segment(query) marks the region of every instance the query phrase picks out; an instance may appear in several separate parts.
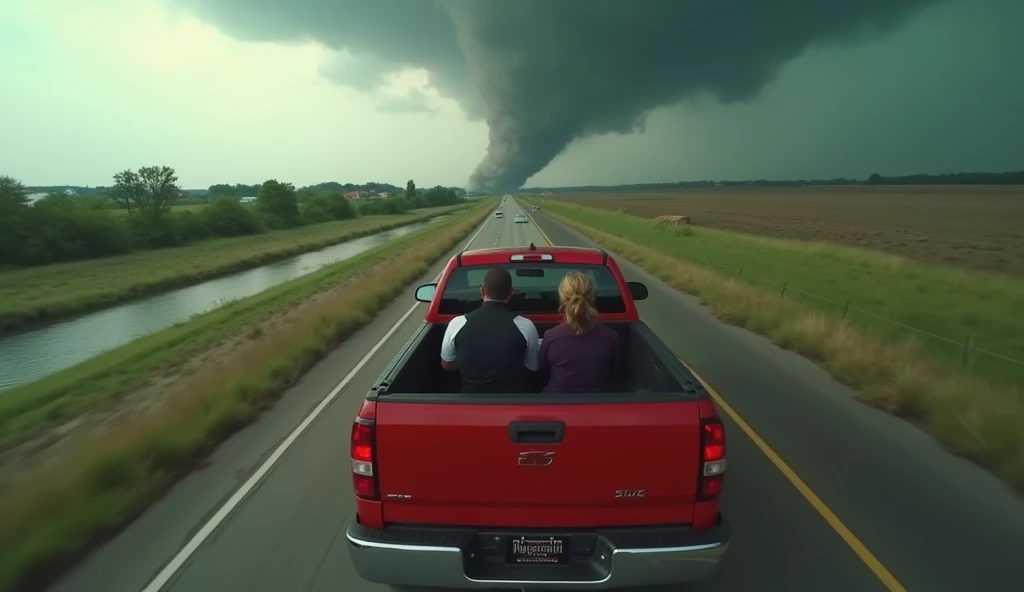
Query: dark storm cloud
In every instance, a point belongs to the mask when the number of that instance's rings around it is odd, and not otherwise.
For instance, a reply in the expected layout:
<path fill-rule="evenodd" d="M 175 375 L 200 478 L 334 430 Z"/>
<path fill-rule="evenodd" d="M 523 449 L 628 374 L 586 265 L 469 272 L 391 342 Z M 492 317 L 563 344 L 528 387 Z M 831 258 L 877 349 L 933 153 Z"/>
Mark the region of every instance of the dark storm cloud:
<path fill-rule="evenodd" d="M 649 110 L 707 92 L 724 103 L 752 100 L 782 66 L 815 44 L 856 42 L 901 26 L 919 10 L 943 0 L 204 0 L 173 0 L 190 4 L 229 33 L 244 39 L 283 41 L 317 40 L 333 48 L 348 50 L 384 72 L 409 67 L 429 69 L 433 86 L 460 101 L 470 115 L 482 115 L 491 130 L 488 151 L 470 179 L 471 186 L 494 190 L 518 188 L 576 139 L 602 133 L 624 133 L 639 128 Z M 349 85 L 372 84 L 375 75 L 365 70 L 335 73 Z"/>

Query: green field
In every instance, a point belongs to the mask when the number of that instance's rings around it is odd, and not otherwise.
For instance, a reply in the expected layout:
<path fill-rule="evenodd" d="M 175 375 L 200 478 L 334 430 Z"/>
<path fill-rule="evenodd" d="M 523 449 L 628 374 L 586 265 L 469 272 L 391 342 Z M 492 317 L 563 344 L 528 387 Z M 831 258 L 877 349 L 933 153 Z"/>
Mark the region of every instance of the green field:
<path fill-rule="evenodd" d="M 966 340 L 972 338 L 969 360 L 973 373 L 1013 385 L 1024 386 L 1024 363 L 1017 365 L 987 351 L 1012 359 L 1024 359 L 1024 279 L 917 263 L 895 255 L 828 244 L 768 238 L 692 226 L 658 228 L 651 219 L 548 201 L 539 202 L 549 212 L 569 216 L 574 220 L 766 290 L 781 294 L 785 284 L 785 297 L 838 318 L 845 315 L 848 322 L 875 337 L 888 341 L 913 339 L 944 364 L 953 367 L 963 366 Z"/>
<path fill-rule="evenodd" d="M 982 352 L 971 353 L 978 359 L 968 368 L 961 347 L 879 319 L 880 315 L 937 335 L 973 335 L 981 345 L 1021 359 L 1024 335 L 1024 282 L 1011 278 L 923 265 L 890 255 L 830 245 L 765 238 L 687 226 L 659 226 L 654 220 L 533 198 L 551 215 L 678 289 L 696 295 L 719 319 L 769 337 L 773 342 L 822 363 L 839 380 L 858 390 L 861 401 L 914 422 L 949 450 L 977 462 L 1024 494 L 1024 400 L 1020 390 L 1024 377 L 1020 365 Z M 845 301 L 857 302 L 865 312 L 850 314 Z"/>
<path fill-rule="evenodd" d="M 248 421 L 323 356 L 368 321 L 439 258 L 463 240 L 489 213 L 494 203 L 484 203 L 456 216 L 442 228 L 426 228 L 350 259 L 135 342 L 40 381 L 5 392 L 0 399 L 0 428 L 7 445 L 26 433 L 118 397 L 145 382 L 146 377 L 173 369 L 191 356 L 228 337 L 244 335 L 248 346 L 216 367 L 206 368 L 175 383 L 156 412 L 133 415 L 103 432 L 77 442 L 73 452 L 20 477 L 0 493 L 0 590 L 8 589 L 51 568 L 52 563 L 89 545 L 96 533 L 125 522 L 181 474 L 181 470 L 234 429 Z M 256 331 L 266 319 L 316 295 L 323 297 L 268 333 Z"/>
<path fill-rule="evenodd" d="M 453 208 L 445 207 L 418 210 L 402 215 L 370 216 L 239 237 L 207 240 L 175 248 L 145 251 L 119 256 L 20 269 L 0 274 L 0 331 L 38 322 L 51 321 L 102 308 L 124 301 L 235 272 L 413 222 L 426 220 Z"/>

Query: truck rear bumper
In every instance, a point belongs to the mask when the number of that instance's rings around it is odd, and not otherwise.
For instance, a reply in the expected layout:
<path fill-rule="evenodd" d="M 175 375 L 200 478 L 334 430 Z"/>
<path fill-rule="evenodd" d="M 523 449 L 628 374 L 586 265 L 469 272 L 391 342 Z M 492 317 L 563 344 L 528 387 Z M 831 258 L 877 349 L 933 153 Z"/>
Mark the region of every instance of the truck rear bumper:
<path fill-rule="evenodd" d="M 482 589 L 495 588 L 596 590 L 661 585 L 675 585 L 704 580 L 712 576 L 728 547 L 731 533 L 723 517 L 715 527 L 696 531 L 683 527 L 668 527 L 560 532 L 531 532 L 526 534 L 569 536 L 573 559 L 569 565 L 512 565 L 505 562 L 503 551 L 506 537 L 525 534 L 490 529 L 391 527 L 381 529 L 367 528 L 354 519 L 350 521 L 346 534 L 353 563 L 360 576 L 367 581 L 382 584 L 463 589 Z"/>

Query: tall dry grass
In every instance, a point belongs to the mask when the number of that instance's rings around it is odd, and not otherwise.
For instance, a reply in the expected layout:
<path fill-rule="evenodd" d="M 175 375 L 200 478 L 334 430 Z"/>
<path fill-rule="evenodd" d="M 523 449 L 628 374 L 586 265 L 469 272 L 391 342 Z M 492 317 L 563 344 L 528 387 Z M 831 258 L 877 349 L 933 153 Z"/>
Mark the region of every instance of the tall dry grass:
<path fill-rule="evenodd" d="M 1024 493 L 1024 401 L 1011 388 L 997 385 L 937 362 L 912 340 L 888 343 L 873 339 L 847 322 L 807 308 L 796 301 L 780 297 L 778 293 L 763 290 L 593 228 L 549 210 L 547 214 L 643 268 L 675 288 L 696 295 L 719 319 L 766 336 L 781 346 L 823 363 L 837 379 L 858 390 L 861 401 L 893 414 L 914 421 L 950 451 L 975 461 L 1005 481 L 1018 492 Z"/>
<path fill-rule="evenodd" d="M 71 454 L 21 477 L 9 490 L 0 494 L 0 590 L 33 588 L 48 580 L 64 565 L 76 559 L 92 543 L 124 525 L 225 436 L 246 423 L 320 359 L 367 322 L 435 262 L 467 236 L 490 212 L 490 207 L 477 207 L 441 230 L 386 260 L 358 271 L 360 281 L 307 308 L 274 331 L 253 335 L 257 340 L 222 365 L 194 375 L 166 398 L 167 402 L 151 415 L 136 417 L 80 443 Z"/>

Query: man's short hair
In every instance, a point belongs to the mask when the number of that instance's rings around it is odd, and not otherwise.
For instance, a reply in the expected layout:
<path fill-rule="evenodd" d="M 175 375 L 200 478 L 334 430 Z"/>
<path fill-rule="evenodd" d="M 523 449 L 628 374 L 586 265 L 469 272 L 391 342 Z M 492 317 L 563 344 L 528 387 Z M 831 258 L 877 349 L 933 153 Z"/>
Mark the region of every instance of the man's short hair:
<path fill-rule="evenodd" d="M 484 278 L 482 287 L 486 297 L 491 299 L 502 300 L 508 297 L 512 290 L 512 281 L 511 276 L 508 271 L 502 268 L 493 268 L 487 272 Z"/>

